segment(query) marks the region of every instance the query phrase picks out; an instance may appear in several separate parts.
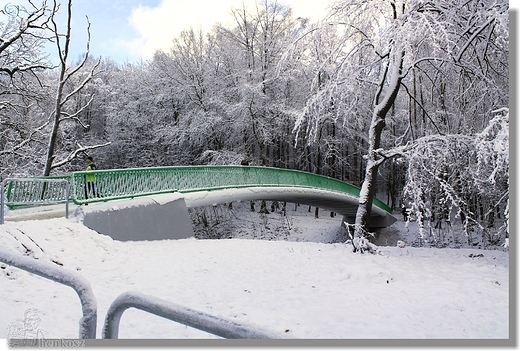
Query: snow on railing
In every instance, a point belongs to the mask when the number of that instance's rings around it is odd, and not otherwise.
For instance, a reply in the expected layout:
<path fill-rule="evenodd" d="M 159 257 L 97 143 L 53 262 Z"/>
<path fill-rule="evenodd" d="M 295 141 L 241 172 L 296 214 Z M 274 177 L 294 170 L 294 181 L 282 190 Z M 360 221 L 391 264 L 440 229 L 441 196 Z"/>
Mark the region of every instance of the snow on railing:
<path fill-rule="evenodd" d="M 360 188 L 336 179 L 307 172 L 269 167 L 245 166 L 176 166 L 174 167 L 157 167 L 105 170 L 75 172 L 67 176 L 60 177 L 60 179 L 68 179 L 70 183 L 70 199 L 77 205 L 95 202 L 103 202 L 116 199 L 121 199 L 172 192 L 189 192 L 235 188 L 256 187 L 294 187 L 319 189 L 346 194 L 355 197 L 359 197 Z M 41 201 L 42 191 L 35 186 L 42 179 L 53 179 L 49 178 L 30 178 L 24 179 L 28 185 L 24 188 L 19 186 L 22 194 L 32 194 L 34 201 Z M 387 212 L 392 212 L 388 206 L 378 199 L 374 197 L 373 204 Z M 65 200 L 64 196 L 58 199 L 52 201 Z"/>
<path fill-rule="evenodd" d="M 66 219 L 68 217 L 70 190 L 69 177 L 36 177 L 32 178 L 12 178 L 4 179 L 0 186 L 0 224 L 4 224 L 4 218 L 6 207 L 27 206 L 41 205 L 65 202 L 65 207 Z"/>
<path fill-rule="evenodd" d="M 72 199 L 77 204 L 96 202 L 171 192 L 188 192 L 259 186 L 266 187 L 304 187 L 321 189 L 343 193 L 358 197 L 360 188 L 336 179 L 307 172 L 269 167 L 243 166 L 173 166 L 171 167 L 157 167 L 75 172 L 71 175 Z M 95 185 L 96 193 L 95 197 L 88 196 L 87 176 L 95 176 Z M 391 211 L 385 204 L 374 198 L 374 204 L 391 213 Z"/>
<path fill-rule="evenodd" d="M 156 315 L 224 338 L 235 339 L 279 339 L 283 337 L 261 329 L 257 327 L 245 326 L 232 321 L 210 315 L 175 304 L 171 302 L 160 299 L 156 297 L 136 292 L 129 292 L 120 294 L 109 307 L 105 320 L 102 336 L 105 339 L 117 339 L 119 332 L 119 324 L 123 313 L 128 309 L 133 307 Z"/>
<path fill-rule="evenodd" d="M 46 262 L 42 262 L 28 257 L 17 255 L 0 248 L 0 261 L 40 276 L 68 286 L 74 289 L 78 295 L 81 303 L 83 315 L 79 322 L 79 339 L 96 339 L 97 310 L 97 303 L 89 282 L 82 276 L 77 273 L 51 264 Z"/>

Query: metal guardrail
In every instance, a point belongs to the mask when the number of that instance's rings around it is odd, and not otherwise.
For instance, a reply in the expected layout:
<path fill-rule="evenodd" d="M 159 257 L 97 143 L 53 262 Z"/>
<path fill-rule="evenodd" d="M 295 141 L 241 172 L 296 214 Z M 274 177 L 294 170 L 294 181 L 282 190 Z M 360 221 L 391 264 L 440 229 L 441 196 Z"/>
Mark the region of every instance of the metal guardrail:
<path fill-rule="evenodd" d="M 117 297 L 108 309 L 104 325 L 102 336 L 105 339 L 117 339 L 119 332 L 119 325 L 122 314 L 128 309 L 133 307 L 156 315 L 224 338 L 233 339 L 280 339 L 282 337 L 256 327 L 246 326 L 224 319 L 193 310 L 171 302 L 137 292 L 125 292 Z"/>
<path fill-rule="evenodd" d="M 73 288 L 78 295 L 81 302 L 83 315 L 79 322 L 79 339 L 96 339 L 97 303 L 89 282 L 82 276 L 75 272 L 67 270 L 61 267 L 56 266 L 46 262 L 42 262 L 25 256 L 17 255 L 0 248 L 0 261 L 40 276 Z"/>
<path fill-rule="evenodd" d="M 12 208 L 19 206 L 33 206 L 65 202 L 65 214 L 68 219 L 70 191 L 69 177 L 36 177 L 34 178 L 8 178 L 3 180 L 0 186 L 0 224 L 4 224 L 5 206 Z"/>
<path fill-rule="evenodd" d="M 189 192 L 261 186 L 266 187 L 305 187 L 332 191 L 359 197 L 360 188 L 333 178 L 300 171 L 268 167 L 246 166 L 177 166 L 175 167 L 157 167 L 75 172 L 67 176 L 56 177 L 62 179 L 67 179 L 70 183 L 70 198 L 76 205 L 157 194 L 175 192 Z M 373 204 L 391 214 L 391 209 L 379 199 L 374 198 Z M 27 178 L 26 181 L 38 182 L 40 178 Z M 34 196 L 40 196 L 41 191 L 37 190 Z M 8 190 L 8 195 L 15 193 Z"/>
<path fill-rule="evenodd" d="M 120 320 L 124 311 L 133 307 L 156 315 L 224 338 L 271 339 L 279 339 L 283 337 L 256 327 L 243 325 L 221 318 L 190 309 L 149 295 L 145 295 L 138 292 L 125 292 L 117 297 L 110 306 L 106 315 L 102 336 L 106 339 L 114 339 L 118 338 Z M 26 271 L 73 288 L 78 295 L 81 303 L 83 315 L 79 322 L 79 339 L 96 339 L 97 314 L 97 303 L 90 284 L 84 277 L 73 271 L 69 271 L 46 262 L 42 262 L 32 258 L 15 254 L 0 248 L 0 261 Z"/>

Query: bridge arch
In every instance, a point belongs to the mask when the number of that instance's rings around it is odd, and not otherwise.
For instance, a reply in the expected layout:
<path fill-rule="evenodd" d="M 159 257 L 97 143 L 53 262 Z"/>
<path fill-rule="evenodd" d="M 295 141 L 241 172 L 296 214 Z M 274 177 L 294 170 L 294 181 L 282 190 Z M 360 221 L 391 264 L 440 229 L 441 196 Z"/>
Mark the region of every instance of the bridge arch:
<path fill-rule="evenodd" d="M 182 194 L 188 207 L 208 205 L 233 201 L 259 200 L 292 202 L 314 206 L 341 214 L 346 222 L 353 223 L 357 209 L 360 188 L 336 179 L 307 172 L 269 167 L 247 166 L 173 166 L 171 167 L 155 167 L 73 172 L 69 175 L 48 177 L 49 180 L 66 179 L 70 184 L 70 200 L 79 205 L 148 196 L 175 192 Z M 8 203 L 24 204 L 24 200 L 29 204 L 34 200 L 33 187 L 30 178 L 7 184 L 7 197 Z M 371 213 L 371 227 L 387 227 L 396 221 L 387 205 L 375 197 Z M 38 189 L 37 199 L 43 199 L 47 196 L 52 196 L 53 201 L 58 201 L 55 193 L 50 194 L 51 186 Z M 90 194 L 86 183 L 87 175 L 95 180 L 96 193 Z M 45 177 L 32 178 L 33 182 L 41 182 Z"/>
<path fill-rule="evenodd" d="M 260 200 L 275 201 L 284 201 L 314 206 L 341 214 L 348 223 L 353 223 L 357 209 L 360 188 L 336 179 L 307 172 L 270 167 L 248 166 L 231 166 L 182 166 L 108 170 L 95 171 L 98 190 L 104 197 L 96 198 L 85 198 L 84 193 L 86 172 L 76 172 L 72 174 L 72 190 L 74 202 L 79 204 L 171 192 L 175 191 L 183 194 L 188 207 L 194 207 L 234 201 Z M 396 221 L 387 205 L 375 197 L 370 221 L 372 227 L 387 227 Z"/>

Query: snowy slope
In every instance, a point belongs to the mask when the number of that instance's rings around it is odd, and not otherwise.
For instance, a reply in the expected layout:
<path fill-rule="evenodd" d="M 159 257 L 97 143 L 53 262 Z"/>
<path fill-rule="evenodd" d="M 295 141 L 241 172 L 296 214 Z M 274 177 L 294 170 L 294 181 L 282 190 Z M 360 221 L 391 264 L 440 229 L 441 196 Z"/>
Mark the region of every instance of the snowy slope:
<path fill-rule="evenodd" d="M 289 212 L 292 230 L 278 239 L 264 236 L 266 240 L 250 239 L 265 234 L 253 220 L 258 214 L 237 211 L 236 220 L 250 219 L 246 224 L 259 230 L 249 237 L 243 227 L 232 239 L 212 240 L 189 239 L 173 241 L 118 242 L 84 227 L 80 218 L 61 218 L 32 221 L 8 222 L 0 227 L 0 246 L 13 252 L 61 265 L 66 269 L 80 273 L 91 283 L 98 305 L 98 338 L 108 306 L 118 295 L 126 291 L 138 291 L 194 309 L 245 324 L 253 324 L 290 338 L 333 339 L 357 338 L 364 339 L 500 339 L 509 338 L 509 252 L 497 250 L 443 249 L 383 246 L 379 255 L 352 253 L 350 246 L 334 241 L 339 232 L 340 217 L 331 218 L 324 211 L 317 220 L 303 208 L 299 214 Z M 81 310 L 78 298 L 72 289 L 0 263 L 0 338 L 8 337 L 9 326 L 24 320 L 24 312 L 31 308 L 36 309 L 40 317 L 39 330 L 48 338 L 77 338 Z M 119 338 L 161 339 L 178 338 L 215 338 L 210 335 L 131 308 L 123 314 Z M 271 214 L 271 225 L 281 220 L 278 214 Z"/>

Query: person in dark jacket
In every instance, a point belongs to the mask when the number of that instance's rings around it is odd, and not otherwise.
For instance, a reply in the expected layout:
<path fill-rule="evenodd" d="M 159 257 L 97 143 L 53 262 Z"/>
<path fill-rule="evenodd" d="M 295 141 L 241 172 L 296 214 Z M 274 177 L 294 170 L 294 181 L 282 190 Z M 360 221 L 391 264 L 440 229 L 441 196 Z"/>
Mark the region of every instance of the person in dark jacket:
<path fill-rule="evenodd" d="M 248 157 L 244 158 L 241 162 L 241 165 L 244 166 L 249 166 L 250 161 Z M 250 207 L 252 209 L 250 210 L 254 212 L 255 211 L 255 207 L 253 206 L 255 206 L 254 201 L 251 200 L 250 203 Z"/>
<path fill-rule="evenodd" d="M 402 209 L 403 221 L 407 222 L 409 217 L 408 210 L 404 204 L 402 204 Z"/>
<path fill-rule="evenodd" d="M 88 195 L 91 193 L 92 197 L 97 197 L 96 188 L 96 175 L 94 174 L 86 174 L 85 177 L 85 198 L 88 199 Z M 92 157 L 88 156 L 86 159 L 87 164 L 86 169 L 87 172 L 90 172 L 96 170 L 97 168 L 94 162 Z"/>

